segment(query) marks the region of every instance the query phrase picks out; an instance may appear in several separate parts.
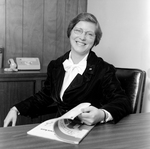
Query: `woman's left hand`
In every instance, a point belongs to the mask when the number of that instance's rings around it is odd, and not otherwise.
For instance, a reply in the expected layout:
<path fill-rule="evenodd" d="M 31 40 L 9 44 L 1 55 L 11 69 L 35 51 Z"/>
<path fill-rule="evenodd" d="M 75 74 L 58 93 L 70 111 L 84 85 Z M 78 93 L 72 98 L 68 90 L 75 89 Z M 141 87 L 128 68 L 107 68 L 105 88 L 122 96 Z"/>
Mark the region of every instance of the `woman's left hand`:
<path fill-rule="evenodd" d="M 92 125 L 104 120 L 104 112 L 100 109 L 97 108 L 93 106 L 89 106 L 89 107 L 82 109 L 82 113 L 78 116 L 81 121 L 82 122 L 88 125 Z"/>

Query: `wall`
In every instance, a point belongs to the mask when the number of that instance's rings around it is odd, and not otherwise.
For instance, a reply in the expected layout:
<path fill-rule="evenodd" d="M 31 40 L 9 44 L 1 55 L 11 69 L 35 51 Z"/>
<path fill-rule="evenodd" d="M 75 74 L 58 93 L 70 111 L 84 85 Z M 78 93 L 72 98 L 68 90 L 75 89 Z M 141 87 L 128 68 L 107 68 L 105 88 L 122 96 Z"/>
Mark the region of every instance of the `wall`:
<path fill-rule="evenodd" d="M 50 61 L 50 60 L 54 59 L 58 57 L 64 53 L 69 50 L 70 46 L 66 31 L 69 23 L 72 18 L 81 12 L 86 11 L 87 7 L 87 0 L 0 0 L 0 46 L 4 46 L 4 66 L 7 67 L 7 62 L 9 58 L 24 57 L 40 57 L 41 67 L 46 67 Z"/>
<path fill-rule="evenodd" d="M 99 45 L 93 49 L 97 54 L 102 57 L 107 61 L 113 64 L 118 67 L 122 67 L 139 68 L 145 70 L 147 74 L 145 91 L 142 112 L 150 112 L 150 1 L 148 0 L 88 0 L 88 6 L 87 11 L 94 14 L 96 16 L 100 23 L 103 34 L 102 39 Z"/>

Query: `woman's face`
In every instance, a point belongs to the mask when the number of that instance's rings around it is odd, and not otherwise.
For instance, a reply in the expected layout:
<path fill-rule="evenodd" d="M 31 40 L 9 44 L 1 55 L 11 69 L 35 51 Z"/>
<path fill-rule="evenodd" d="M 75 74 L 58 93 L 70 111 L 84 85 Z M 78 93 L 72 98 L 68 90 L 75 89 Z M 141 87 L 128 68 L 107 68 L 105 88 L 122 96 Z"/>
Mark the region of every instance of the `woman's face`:
<path fill-rule="evenodd" d="M 78 22 L 72 30 L 70 36 L 71 50 L 76 53 L 82 55 L 86 55 L 90 50 L 93 46 L 95 39 L 96 35 L 95 34 L 96 28 L 95 24 L 90 22 L 85 21 L 81 21 L 79 22 Z"/>

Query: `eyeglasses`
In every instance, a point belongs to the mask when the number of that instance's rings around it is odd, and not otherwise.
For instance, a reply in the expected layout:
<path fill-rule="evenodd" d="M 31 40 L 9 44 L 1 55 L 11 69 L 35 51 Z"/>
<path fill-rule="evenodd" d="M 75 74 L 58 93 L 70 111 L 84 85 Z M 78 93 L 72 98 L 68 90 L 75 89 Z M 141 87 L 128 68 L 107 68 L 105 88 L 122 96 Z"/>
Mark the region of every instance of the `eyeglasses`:
<path fill-rule="evenodd" d="M 90 31 L 88 31 L 84 32 L 82 28 L 74 28 L 73 30 L 76 35 L 83 35 L 81 34 L 85 33 L 85 37 L 88 39 L 90 39 L 90 40 L 95 38 L 95 33 L 94 33 Z"/>

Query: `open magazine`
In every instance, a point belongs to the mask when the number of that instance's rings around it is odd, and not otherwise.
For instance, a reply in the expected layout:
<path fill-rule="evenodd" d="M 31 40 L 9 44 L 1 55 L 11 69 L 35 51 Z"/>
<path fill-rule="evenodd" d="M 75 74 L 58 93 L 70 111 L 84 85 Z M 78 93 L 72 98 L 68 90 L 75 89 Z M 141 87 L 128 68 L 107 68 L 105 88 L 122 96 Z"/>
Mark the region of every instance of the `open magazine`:
<path fill-rule="evenodd" d="M 69 143 L 74 144 L 79 144 L 80 142 L 94 126 L 95 125 L 90 126 L 83 123 L 78 120 L 77 116 L 82 113 L 81 109 L 90 106 L 90 103 L 82 103 L 72 109 L 62 116 L 61 117 L 48 120 L 40 124 L 29 131 L 26 133 L 28 134 L 40 137 L 51 139 L 55 140 Z"/>

